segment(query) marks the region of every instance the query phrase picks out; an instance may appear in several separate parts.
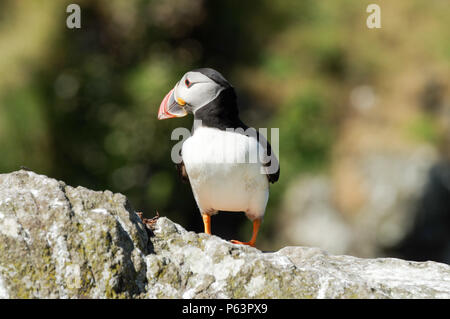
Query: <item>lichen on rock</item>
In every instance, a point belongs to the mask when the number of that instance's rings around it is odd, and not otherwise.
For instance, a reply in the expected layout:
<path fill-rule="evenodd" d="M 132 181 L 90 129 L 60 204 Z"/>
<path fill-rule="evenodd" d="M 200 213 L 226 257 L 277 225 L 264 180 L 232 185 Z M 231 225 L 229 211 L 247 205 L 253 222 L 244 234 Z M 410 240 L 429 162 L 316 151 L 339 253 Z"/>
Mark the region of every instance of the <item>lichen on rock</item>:
<path fill-rule="evenodd" d="M 131 297 L 144 291 L 146 269 L 142 258 L 147 252 L 148 237 L 142 224 L 132 210 L 128 209 L 126 197 L 109 191 L 97 192 L 80 187 L 74 188 L 44 176 L 23 170 L 14 173 L 0 175 L 0 277 L 9 298 L 36 298 Z"/>
<path fill-rule="evenodd" d="M 450 266 L 433 262 L 419 263 L 390 258 L 365 259 L 348 256 L 334 256 L 315 248 L 297 247 L 286 247 L 276 252 L 262 252 L 255 248 L 232 244 L 217 237 L 188 231 L 164 217 L 158 219 L 151 230 L 147 229 L 123 195 L 105 191 L 94 191 L 81 187 L 75 188 L 45 176 L 24 170 L 0 175 L 0 298 L 450 298 Z"/>

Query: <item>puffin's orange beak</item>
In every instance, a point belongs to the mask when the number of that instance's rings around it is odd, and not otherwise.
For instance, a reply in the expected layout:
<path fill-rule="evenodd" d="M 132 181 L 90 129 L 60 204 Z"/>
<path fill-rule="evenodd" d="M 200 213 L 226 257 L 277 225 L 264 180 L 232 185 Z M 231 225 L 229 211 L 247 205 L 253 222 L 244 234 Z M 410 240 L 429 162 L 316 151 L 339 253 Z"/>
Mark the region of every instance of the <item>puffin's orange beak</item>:
<path fill-rule="evenodd" d="M 179 99 L 180 101 L 175 100 L 174 93 L 174 89 L 172 89 L 165 97 L 161 103 L 159 108 L 158 115 L 158 119 L 161 120 L 170 118 L 181 117 L 185 116 L 189 113 L 185 110 L 183 106 L 186 104 L 183 100 Z"/>

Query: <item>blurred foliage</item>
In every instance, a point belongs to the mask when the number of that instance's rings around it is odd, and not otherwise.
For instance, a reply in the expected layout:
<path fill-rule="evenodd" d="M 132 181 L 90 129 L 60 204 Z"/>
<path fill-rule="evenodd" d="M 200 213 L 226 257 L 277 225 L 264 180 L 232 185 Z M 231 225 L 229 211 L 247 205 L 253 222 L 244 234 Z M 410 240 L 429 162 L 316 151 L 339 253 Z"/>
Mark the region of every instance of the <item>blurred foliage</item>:
<path fill-rule="evenodd" d="M 395 70 L 402 59 L 429 58 L 448 67 L 450 59 L 448 5 L 445 1 L 401 1 L 394 3 L 379 2 L 400 15 L 394 18 L 392 13 L 383 14 L 383 29 L 379 31 L 368 30 L 365 25 L 367 5 L 373 1 L 347 0 L 333 1 L 230 1 L 172 0 L 168 1 L 116 0 L 76 1 L 82 7 L 82 29 L 65 28 L 66 6 L 72 1 L 23 1 L 5 0 L 0 3 L 0 144 L 2 150 L 0 172 L 18 170 L 21 165 L 67 182 L 96 189 L 108 189 L 126 194 L 136 208 L 151 217 L 156 210 L 193 230 L 201 231 L 201 222 L 189 187 L 178 182 L 176 172 L 170 160 L 170 150 L 176 141 L 170 141 L 170 132 L 177 126 L 191 127 L 192 118 L 158 122 L 156 118 L 159 103 L 184 72 L 197 67 L 212 67 L 222 72 L 237 89 L 244 122 L 255 127 L 280 127 L 281 182 L 273 187 L 262 237 L 267 243 L 274 234 L 269 222 L 274 219 L 284 190 L 296 175 L 304 171 L 326 169 L 341 119 L 348 113 L 348 92 L 354 85 L 383 83 L 385 70 Z M 225 237 L 248 236 L 249 223 L 240 234 L 236 229 L 244 220 L 231 218 L 217 223 L 217 232 Z M 427 118 L 414 124 L 411 130 L 427 139 L 434 139 L 432 124 Z M 410 31 L 412 20 L 424 26 Z M 416 57 L 409 51 L 420 46 Z"/>
<path fill-rule="evenodd" d="M 439 134 L 432 117 L 424 115 L 413 120 L 410 126 L 410 131 L 411 137 L 420 141 L 420 140 L 432 143 L 436 143 L 439 138 Z"/>

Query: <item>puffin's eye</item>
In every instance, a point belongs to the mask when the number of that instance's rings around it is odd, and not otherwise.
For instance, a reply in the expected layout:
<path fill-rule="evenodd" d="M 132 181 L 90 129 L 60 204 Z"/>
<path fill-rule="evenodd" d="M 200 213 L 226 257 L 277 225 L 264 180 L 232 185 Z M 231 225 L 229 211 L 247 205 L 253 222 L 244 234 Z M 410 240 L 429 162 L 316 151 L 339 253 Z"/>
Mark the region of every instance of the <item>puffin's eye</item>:
<path fill-rule="evenodd" d="M 189 88 L 190 87 L 192 83 L 186 78 L 185 81 L 185 85 Z"/>

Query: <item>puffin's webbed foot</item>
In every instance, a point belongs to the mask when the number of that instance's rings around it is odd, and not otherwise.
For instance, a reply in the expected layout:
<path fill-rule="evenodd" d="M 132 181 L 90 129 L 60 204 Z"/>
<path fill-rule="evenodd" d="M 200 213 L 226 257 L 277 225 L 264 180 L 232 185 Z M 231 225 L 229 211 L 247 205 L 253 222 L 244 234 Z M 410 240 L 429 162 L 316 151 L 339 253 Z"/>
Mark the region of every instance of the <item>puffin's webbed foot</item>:
<path fill-rule="evenodd" d="M 236 240 L 231 240 L 230 242 L 234 244 L 249 245 L 247 246 L 255 247 L 255 242 L 250 242 L 252 241 L 247 242 L 243 242 Z"/>
<path fill-rule="evenodd" d="M 231 240 L 231 243 L 236 244 L 249 245 L 247 246 L 255 247 L 255 244 L 257 236 L 261 222 L 261 219 L 255 219 L 253 222 L 253 232 L 251 240 L 248 242 L 243 242 L 236 240 Z"/>

